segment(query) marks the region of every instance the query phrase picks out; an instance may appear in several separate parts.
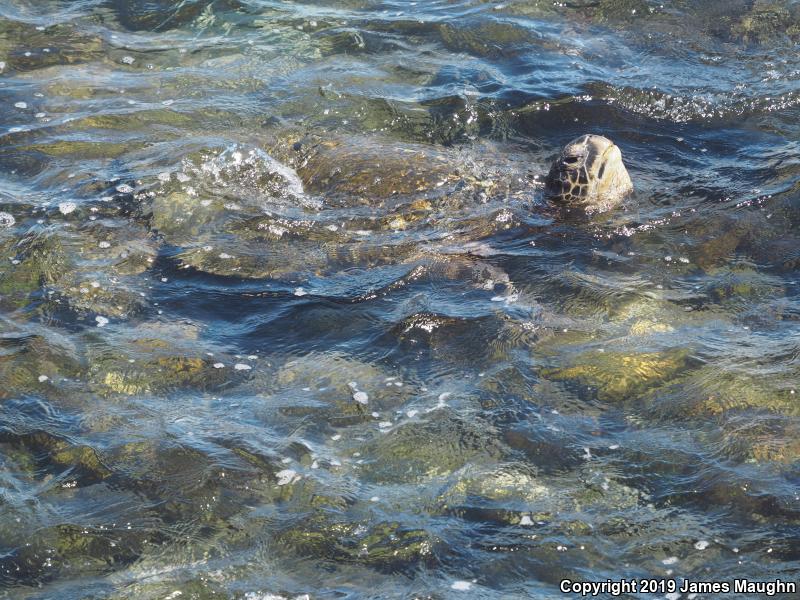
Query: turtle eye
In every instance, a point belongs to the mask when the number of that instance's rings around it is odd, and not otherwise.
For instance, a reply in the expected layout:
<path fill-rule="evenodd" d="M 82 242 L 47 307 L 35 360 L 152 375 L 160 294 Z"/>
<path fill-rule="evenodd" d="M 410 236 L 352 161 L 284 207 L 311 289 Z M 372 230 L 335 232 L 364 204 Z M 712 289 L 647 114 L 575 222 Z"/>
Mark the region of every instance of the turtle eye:
<path fill-rule="evenodd" d="M 564 163 L 568 165 L 574 165 L 578 163 L 579 162 L 579 158 L 578 156 L 570 155 L 571 156 L 566 156 L 563 160 Z"/>

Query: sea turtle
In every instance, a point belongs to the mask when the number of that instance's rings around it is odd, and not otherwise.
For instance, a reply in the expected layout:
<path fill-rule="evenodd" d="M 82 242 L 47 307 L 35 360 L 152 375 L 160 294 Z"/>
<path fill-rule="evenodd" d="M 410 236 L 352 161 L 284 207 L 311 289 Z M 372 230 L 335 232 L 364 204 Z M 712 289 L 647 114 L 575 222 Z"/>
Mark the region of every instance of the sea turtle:
<path fill-rule="evenodd" d="M 484 157 L 475 152 L 391 140 L 382 135 L 322 134 L 283 130 L 256 144 L 209 150 L 185 159 L 182 172 L 156 190 L 147 208 L 149 224 L 166 242 L 180 249 L 178 257 L 183 264 L 214 274 L 253 278 L 293 279 L 300 273 L 326 275 L 347 269 L 397 264 L 444 241 L 446 246 L 465 238 L 478 239 L 510 226 L 512 218 L 505 200 L 516 197 L 523 203 L 532 186 L 519 176 L 527 168 L 522 159 Z"/>
<path fill-rule="evenodd" d="M 514 161 L 526 159 L 511 151 L 499 158 L 492 145 L 482 144 L 473 152 L 439 148 L 422 144 L 394 143 L 379 139 L 362 137 L 335 139 L 309 137 L 297 139 L 292 145 L 293 154 L 276 150 L 294 167 L 305 184 L 316 191 L 348 194 L 352 198 L 361 199 L 370 196 L 384 199 L 399 195 L 418 193 L 434 196 L 444 184 L 487 194 L 500 188 L 507 193 L 526 188 L 517 182 L 497 177 L 513 172 Z M 591 212 L 601 212 L 612 208 L 633 191 L 633 185 L 623 162 L 620 148 L 602 135 L 585 134 L 567 144 L 553 163 L 546 180 L 547 196 L 554 200 L 579 205 Z"/>
<path fill-rule="evenodd" d="M 180 249 L 177 257 L 183 264 L 214 275 L 295 280 L 346 272 L 350 268 L 366 268 L 422 262 L 448 280 L 470 275 L 476 269 L 496 283 L 508 278 L 475 263 L 487 255 L 478 241 L 525 223 L 540 185 L 530 174 L 530 155 L 523 149 L 483 142 L 466 147 L 454 148 L 395 140 L 380 134 L 319 133 L 278 127 L 251 146 L 206 151 L 184 161 L 184 171 L 158 189 L 152 202 L 150 224 L 168 243 Z M 605 137 L 589 135 L 569 144 L 554 163 L 549 180 L 575 181 L 574 185 L 547 188 L 554 200 L 593 213 L 614 208 L 632 188 L 618 148 Z M 472 281 L 482 287 L 488 281 Z"/>
<path fill-rule="evenodd" d="M 588 212 L 602 212 L 614 207 L 633 190 L 632 182 L 623 162 L 620 149 L 610 140 L 602 136 L 588 134 L 580 137 L 567 144 L 553 164 L 546 180 L 546 188 L 549 196 L 557 201 L 582 207 Z"/>

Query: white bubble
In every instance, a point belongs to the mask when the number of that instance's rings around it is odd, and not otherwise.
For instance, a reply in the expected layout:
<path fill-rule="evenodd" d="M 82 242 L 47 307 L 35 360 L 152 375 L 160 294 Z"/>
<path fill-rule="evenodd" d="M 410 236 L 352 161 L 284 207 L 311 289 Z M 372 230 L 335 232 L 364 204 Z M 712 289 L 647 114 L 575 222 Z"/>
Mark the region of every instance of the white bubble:
<path fill-rule="evenodd" d="M 361 404 L 367 404 L 369 399 L 367 394 L 364 392 L 360 391 L 353 394 L 353 399 L 357 402 Z"/>
<path fill-rule="evenodd" d="M 471 589 L 472 583 L 468 581 L 456 581 L 451 585 L 451 589 L 459 591 L 467 591 Z"/>
<path fill-rule="evenodd" d="M 62 214 L 67 215 L 75 211 L 78 206 L 73 202 L 63 202 L 58 205 L 59 210 Z"/>
<path fill-rule="evenodd" d="M 705 540 L 700 540 L 695 543 L 694 546 L 697 550 L 704 550 L 709 547 L 709 542 Z"/>
<path fill-rule="evenodd" d="M 0 212 L 0 228 L 9 227 L 13 226 L 16 222 L 14 217 L 10 214 L 6 212 Z"/>
<path fill-rule="evenodd" d="M 121 59 L 124 64 L 131 65 L 135 62 L 135 58 L 130 56 L 125 56 Z"/>
<path fill-rule="evenodd" d="M 524 515 L 520 520 L 519 525 L 524 526 L 531 526 L 534 524 L 530 516 L 526 515 Z"/>
<path fill-rule="evenodd" d="M 677 557 L 673 556 L 669 557 L 662 560 L 662 564 L 667 565 L 672 565 L 676 564 L 680 561 Z"/>
<path fill-rule="evenodd" d="M 234 369 L 240 371 L 247 371 L 252 369 L 253 368 L 249 365 L 241 363 L 237 363 L 234 365 Z"/>
<path fill-rule="evenodd" d="M 22 102 L 16 102 L 14 105 L 15 108 L 24 109 L 26 109 L 28 105 L 26 104 L 28 103 L 24 102 L 20 101 Z"/>
<path fill-rule="evenodd" d="M 224 368 L 225 365 L 223 363 L 219 362 L 215 363 L 213 365 L 214 368 L 219 369 Z"/>
<path fill-rule="evenodd" d="M 100 242 L 99 242 L 98 246 L 103 249 L 107 249 L 111 247 L 111 246 L 110 242 L 106 241 L 102 241 Z"/>
<path fill-rule="evenodd" d="M 103 327 L 109 323 L 109 319 L 105 317 L 101 316 L 96 316 L 95 319 L 96 322 L 98 327 Z"/>
<path fill-rule="evenodd" d="M 299 287 L 294 290 L 294 295 L 300 297 L 307 295 L 307 292 L 301 287 Z"/>
<path fill-rule="evenodd" d="M 290 469 L 286 469 L 278 472 L 276 476 L 278 480 L 277 485 L 280 486 L 286 485 L 292 483 L 298 477 L 296 471 Z"/>
<path fill-rule="evenodd" d="M 126 194 L 134 192 L 134 188 L 127 184 L 122 184 L 118 186 L 117 185 L 116 190 L 120 193 L 126 193 Z"/>
<path fill-rule="evenodd" d="M 49 377 L 46 375 L 41 375 L 38 377 L 38 381 L 42 383 L 48 381 Z"/>

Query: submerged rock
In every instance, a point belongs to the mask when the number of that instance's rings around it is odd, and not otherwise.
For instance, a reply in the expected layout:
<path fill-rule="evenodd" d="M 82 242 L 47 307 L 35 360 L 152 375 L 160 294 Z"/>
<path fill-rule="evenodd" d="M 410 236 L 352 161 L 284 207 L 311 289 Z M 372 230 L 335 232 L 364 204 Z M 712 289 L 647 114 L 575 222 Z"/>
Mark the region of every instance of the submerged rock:
<path fill-rule="evenodd" d="M 106 368 L 96 365 L 92 369 L 99 372 L 97 378 L 106 389 L 119 394 L 135 395 L 173 388 L 194 387 L 204 388 L 210 379 L 214 379 L 217 384 L 221 383 L 223 378 L 214 370 L 210 361 L 197 357 L 167 356 L 139 363 L 135 366 L 120 369 Z"/>
<path fill-rule="evenodd" d="M 436 538 L 424 530 L 403 527 L 399 522 L 382 522 L 366 525 L 362 522 L 341 521 L 330 514 L 318 512 L 289 529 L 278 534 L 277 538 L 281 545 L 302 556 L 331 560 L 337 562 L 362 564 L 381 571 L 394 572 L 421 565 L 431 565 L 435 563 Z"/>
<path fill-rule="evenodd" d="M 213 21 L 215 14 L 243 9 L 243 5 L 238 0 L 194 0 L 176 5 L 170 2 L 141 0 L 132 0 L 121 4 L 111 3 L 110 11 L 123 27 L 131 31 L 166 31 L 184 28 L 190 25 L 195 21 L 204 19 Z"/>
<path fill-rule="evenodd" d="M 177 339 L 168 337 L 176 332 L 174 328 L 165 327 L 162 332 L 146 328 L 109 332 L 102 335 L 93 333 L 88 339 L 88 378 L 94 390 L 103 395 L 117 394 L 129 396 L 147 394 L 167 394 L 181 390 L 213 390 L 242 381 L 248 377 L 247 371 L 230 368 L 233 362 L 220 355 L 210 356 L 198 348 L 191 338 Z"/>
<path fill-rule="evenodd" d="M 69 253 L 62 238 L 52 229 L 35 227 L 19 238 L 6 238 L 0 247 L 0 307 L 4 304 L 8 307 L 19 307 L 27 305 L 31 300 L 31 295 L 41 290 L 43 286 L 50 284 L 59 280 L 65 272 L 69 272 L 73 258 Z"/>
<path fill-rule="evenodd" d="M 767 299 L 784 296 L 784 283 L 781 279 L 749 268 L 729 268 L 710 269 L 704 287 L 704 291 L 711 301 L 730 308 L 750 305 Z"/>
<path fill-rule="evenodd" d="M 91 221 L 76 227 L 70 223 L 55 223 L 49 226 L 35 225 L 19 238 L 7 238 L 0 243 L 0 249 L 6 261 L 0 260 L 0 306 L 4 303 L 13 307 L 22 307 L 33 301 L 39 303 L 42 311 L 55 310 L 72 310 L 82 315 L 90 313 L 119 317 L 128 316 L 138 311 L 144 306 L 147 288 L 143 279 L 134 276 L 143 274 L 150 267 L 156 256 L 157 247 L 146 231 L 134 225 L 117 221 L 103 224 Z M 71 215 L 72 205 L 66 214 Z"/>
<path fill-rule="evenodd" d="M 782 465 L 800 462 L 800 428 L 796 420 L 779 413 L 749 410 L 738 411 L 733 410 L 720 415 L 716 420 L 719 424 L 718 430 L 706 440 L 715 453 L 731 460 L 759 464 L 775 464 Z"/>
<path fill-rule="evenodd" d="M 572 366 L 543 369 L 541 373 L 546 378 L 555 381 L 564 381 L 586 386 L 602 401 L 618 402 L 632 399 L 655 387 L 663 385 L 691 367 L 688 350 L 677 349 L 665 352 L 633 353 L 628 354 L 614 351 L 590 351 L 569 360 Z"/>
<path fill-rule="evenodd" d="M 105 465 L 97 451 L 91 446 L 73 443 L 64 438 L 44 430 L 40 430 L 23 433 L 17 433 L 9 429 L 4 429 L 0 434 L 0 443 L 23 449 L 35 457 L 37 468 L 47 472 L 59 472 L 64 469 L 71 470 L 72 479 L 82 486 L 89 485 L 102 481 L 112 474 L 111 470 Z"/>
<path fill-rule="evenodd" d="M 524 468 L 511 466 L 481 471 L 468 468 L 462 473 L 456 483 L 448 489 L 443 499 L 450 503 L 461 502 L 468 498 L 479 498 L 492 501 L 517 501 L 525 503 L 534 502 L 549 494 L 551 490 L 535 474 Z"/>
<path fill-rule="evenodd" d="M 525 549 L 526 553 L 548 561 L 556 557 L 559 545 L 562 551 L 580 544 L 589 557 L 603 554 L 595 546 L 598 530 L 613 536 L 612 531 L 618 530 L 626 515 L 637 515 L 647 497 L 642 492 L 619 481 L 615 477 L 586 466 L 557 477 L 534 475 L 525 467 L 518 465 L 505 465 L 499 468 L 484 470 L 467 468 L 454 474 L 453 480 L 437 497 L 436 511 L 493 531 L 492 539 L 499 544 L 494 548 Z M 492 544 L 487 540 L 478 542 Z"/>
<path fill-rule="evenodd" d="M 784 376 L 768 378 L 758 377 L 744 371 L 722 370 L 718 367 L 709 367 L 700 370 L 682 384 L 682 395 L 688 405 L 686 409 L 694 415 L 712 416 L 735 411 L 766 411 L 789 416 L 800 416 L 800 403 L 797 399 L 799 393 L 792 393 L 794 382 Z"/>
<path fill-rule="evenodd" d="M 421 482 L 429 479 L 448 475 L 468 463 L 479 464 L 496 460 L 503 456 L 506 450 L 489 424 L 469 422 L 457 417 L 450 410 L 443 408 L 430 413 L 420 422 L 411 421 L 400 425 L 364 447 L 360 452 L 368 458 L 362 466 L 363 476 L 369 480 L 380 482 Z"/>
<path fill-rule="evenodd" d="M 739 41 L 750 44 L 765 44 L 785 36 L 794 41 L 800 39 L 800 8 L 794 3 L 784 3 L 771 0 L 755 0 L 749 10 L 737 14 L 738 19 L 734 19 L 730 26 L 730 37 L 735 41 Z"/>
<path fill-rule="evenodd" d="M 79 380 L 85 372 L 86 365 L 81 342 L 63 331 L 59 327 L 41 323 L 34 320 L 26 322 L 15 322 L 0 313 L 0 380 L 3 384 L 0 388 L 0 399 L 33 397 L 38 398 L 58 399 L 60 403 L 69 404 L 74 398 L 64 385 Z"/>
<path fill-rule="evenodd" d="M 404 383 L 374 364 L 359 361 L 341 353 L 311 353 L 306 356 L 288 361 L 279 368 L 275 378 L 276 396 L 288 400 L 280 403 L 282 414 L 297 416 L 305 414 L 313 414 L 323 418 L 330 426 L 341 427 L 373 421 L 372 412 L 391 410 L 404 403 L 416 392 L 416 386 Z M 298 402 L 298 396 L 306 400 Z"/>
<path fill-rule="evenodd" d="M 141 280 L 134 278 L 121 278 L 111 277 L 105 274 L 70 272 L 53 285 L 48 286 L 47 295 L 48 302 L 54 303 L 82 315 L 93 314 L 99 315 L 100 322 L 105 323 L 109 317 L 125 319 L 135 315 L 145 309 L 147 305 L 145 291 L 146 287 Z"/>
<path fill-rule="evenodd" d="M 0 572 L 4 572 L 4 581 L 27 585 L 48 582 L 54 575 L 69 572 L 73 577 L 82 575 L 95 576 L 99 573 L 112 573 L 124 565 L 133 563 L 150 547 L 156 547 L 162 543 L 163 537 L 159 532 L 117 527 L 78 526 L 69 522 L 41 528 L 29 535 L 25 541 L 9 552 L 0 557 Z"/>
<path fill-rule="evenodd" d="M 7 71 L 27 72 L 57 66 L 91 62 L 102 58 L 107 47 L 100 35 L 86 33 L 71 23 L 54 23 L 46 28 L 38 28 L 25 20 L 10 20 L 5 14 L 0 24 L 0 62 L 3 66 L 0 72 Z"/>

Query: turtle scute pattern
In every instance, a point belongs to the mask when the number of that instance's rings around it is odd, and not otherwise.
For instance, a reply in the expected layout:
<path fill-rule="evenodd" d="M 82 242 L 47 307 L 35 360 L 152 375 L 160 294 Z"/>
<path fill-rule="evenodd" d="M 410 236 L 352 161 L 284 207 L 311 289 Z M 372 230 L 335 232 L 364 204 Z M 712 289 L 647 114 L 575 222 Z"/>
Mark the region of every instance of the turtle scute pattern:
<path fill-rule="evenodd" d="M 547 193 L 555 200 L 572 205 L 581 205 L 589 212 L 603 212 L 619 204 L 634 189 L 630 177 L 623 163 L 621 151 L 612 141 L 602 136 L 588 134 L 580 137 L 567 144 L 553 164 L 546 179 Z"/>

